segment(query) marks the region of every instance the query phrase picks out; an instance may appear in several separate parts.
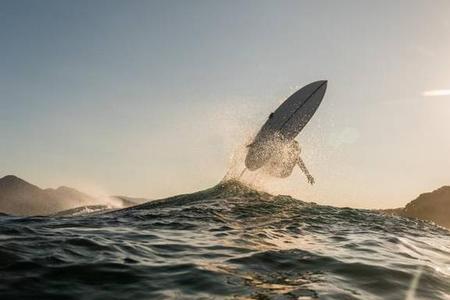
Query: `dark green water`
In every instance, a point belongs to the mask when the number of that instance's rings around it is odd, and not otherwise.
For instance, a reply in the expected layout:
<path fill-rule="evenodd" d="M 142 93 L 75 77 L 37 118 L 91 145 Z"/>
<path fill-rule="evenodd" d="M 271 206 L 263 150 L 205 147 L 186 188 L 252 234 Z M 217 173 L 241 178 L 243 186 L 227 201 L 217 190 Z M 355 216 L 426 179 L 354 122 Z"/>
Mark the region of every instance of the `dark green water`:
<path fill-rule="evenodd" d="M 450 299 L 450 235 L 448 231 L 424 222 L 382 215 L 369 211 L 313 205 L 285 196 L 273 196 L 252 190 L 235 182 L 229 182 L 198 193 L 179 196 L 117 211 L 74 216 L 25 217 L 0 216 L 0 299 L 275 299 Z"/>

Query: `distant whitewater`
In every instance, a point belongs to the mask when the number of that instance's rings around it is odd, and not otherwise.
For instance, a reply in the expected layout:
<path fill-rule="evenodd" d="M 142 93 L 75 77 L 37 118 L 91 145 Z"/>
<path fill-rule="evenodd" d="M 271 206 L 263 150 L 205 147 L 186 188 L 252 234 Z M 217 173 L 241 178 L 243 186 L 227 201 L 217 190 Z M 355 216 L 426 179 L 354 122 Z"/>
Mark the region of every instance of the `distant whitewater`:
<path fill-rule="evenodd" d="M 228 181 L 204 191 L 151 202 L 117 211 L 77 210 L 50 217 L 16 217 L 0 214 L 0 299 L 245 299 L 450 299 L 450 233 L 446 230 L 426 222 L 391 216 L 385 216 L 371 211 L 317 205 L 300 201 L 287 196 L 275 196 L 254 190 L 235 181 Z"/>

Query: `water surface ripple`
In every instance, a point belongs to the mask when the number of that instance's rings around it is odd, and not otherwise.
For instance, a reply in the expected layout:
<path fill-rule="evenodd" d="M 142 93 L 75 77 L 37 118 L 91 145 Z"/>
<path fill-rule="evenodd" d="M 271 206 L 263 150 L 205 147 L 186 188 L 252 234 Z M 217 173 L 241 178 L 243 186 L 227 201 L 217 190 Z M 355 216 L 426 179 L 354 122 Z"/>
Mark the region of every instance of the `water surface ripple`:
<path fill-rule="evenodd" d="M 169 198 L 118 211 L 102 212 L 74 216 L 61 214 L 48 217 L 16 217 L 0 214 L 0 299 L 261 299 L 450 299 L 450 235 L 448 231 L 425 222 L 383 215 L 367 210 L 321 206 L 300 201 L 287 196 L 274 196 L 253 190 L 236 182 L 226 182 L 201 192 Z"/>

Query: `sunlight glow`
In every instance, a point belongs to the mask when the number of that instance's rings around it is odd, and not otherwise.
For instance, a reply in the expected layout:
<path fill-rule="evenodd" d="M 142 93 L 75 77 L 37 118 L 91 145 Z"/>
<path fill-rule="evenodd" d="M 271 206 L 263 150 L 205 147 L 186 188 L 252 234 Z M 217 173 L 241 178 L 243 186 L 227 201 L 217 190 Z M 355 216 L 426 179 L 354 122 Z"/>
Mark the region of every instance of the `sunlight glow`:
<path fill-rule="evenodd" d="M 419 285 L 420 275 L 421 277 L 423 267 L 421 266 L 419 266 L 411 282 L 410 287 L 407 293 L 405 300 L 413 300 L 417 297 L 415 297 L 416 291 Z"/>
<path fill-rule="evenodd" d="M 426 97 L 435 96 L 449 96 L 450 94 L 450 89 L 443 89 L 441 90 L 434 90 L 424 91 L 422 95 Z"/>

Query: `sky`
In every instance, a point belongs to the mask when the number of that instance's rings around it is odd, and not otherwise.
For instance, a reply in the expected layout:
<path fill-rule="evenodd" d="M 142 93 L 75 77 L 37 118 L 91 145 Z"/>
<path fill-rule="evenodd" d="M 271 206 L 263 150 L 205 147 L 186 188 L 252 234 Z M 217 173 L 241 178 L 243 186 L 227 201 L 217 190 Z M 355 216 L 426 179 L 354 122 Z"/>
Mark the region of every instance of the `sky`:
<path fill-rule="evenodd" d="M 285 99 L 303 85 L 316 80 L 328 79 L 328 89 L 321 106 L 311 121 L 299 135 L 303 159 L 316 179 L 315 186 L 309 186 L 298 169 L 289 179 L 271 181 L 266 188 L 273 193 L 287 193 L 303 200 L 332 205 L 368 208 L 401 207 L 419 194 L 450 184 L 450 2 L 445 0 L 425 1 L 249 1 L 41 1 L 1 0 L 0 6 L 0 176 L 13 174 L 42 187 L 72 186 L 93 194 L 117 194 L 154 199 L 207 188 L 220 181 L 230 166 L 230 158 L 259 129 L 269 114 Z"/>

